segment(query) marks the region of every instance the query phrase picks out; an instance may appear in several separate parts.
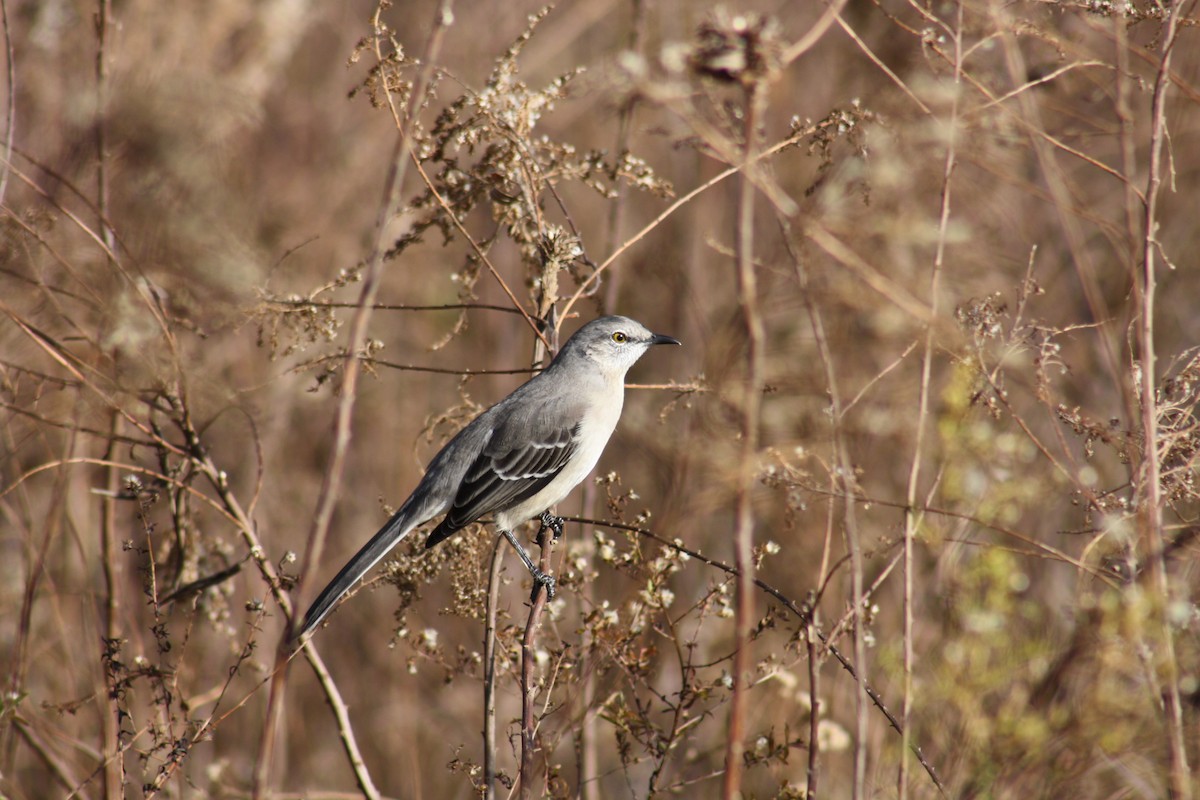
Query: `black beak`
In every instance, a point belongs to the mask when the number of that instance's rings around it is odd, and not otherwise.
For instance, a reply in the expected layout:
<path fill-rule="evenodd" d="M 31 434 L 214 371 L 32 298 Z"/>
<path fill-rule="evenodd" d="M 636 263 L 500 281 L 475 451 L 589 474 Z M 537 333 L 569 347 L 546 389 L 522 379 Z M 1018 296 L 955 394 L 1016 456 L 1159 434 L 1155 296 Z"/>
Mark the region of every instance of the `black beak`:
<path fill-rule="evenodd" d="M 680 345 L 683 343 L 673 337 L 661 334 L 653 334 L 651 341 L 651 345 L 663 345 L 667 344 Z"/>

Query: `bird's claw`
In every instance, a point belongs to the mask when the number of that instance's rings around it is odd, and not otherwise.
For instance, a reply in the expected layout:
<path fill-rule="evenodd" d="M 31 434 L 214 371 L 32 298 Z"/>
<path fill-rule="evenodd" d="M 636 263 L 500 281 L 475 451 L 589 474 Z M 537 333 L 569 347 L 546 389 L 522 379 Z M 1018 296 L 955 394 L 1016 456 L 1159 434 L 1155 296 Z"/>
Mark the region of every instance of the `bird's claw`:
<path fill-rule="evenodd" d="M 563 534 L 564 518 L 553 515 L 547 510 L 542 513 L 540 519 L 543 529 L 548 529 L 552 532 L 554 541 L 558 541 Z"/>
<path fill-rule="evenodd" d="M 547 599 L 553 600 L 556 594 L 556 579 L 552 576 L 538 570 L 531 574 L 534 580 L 531 596 L 531 603 L 536 602 L 539 591 L 544 587 L 547 594 Z"/>

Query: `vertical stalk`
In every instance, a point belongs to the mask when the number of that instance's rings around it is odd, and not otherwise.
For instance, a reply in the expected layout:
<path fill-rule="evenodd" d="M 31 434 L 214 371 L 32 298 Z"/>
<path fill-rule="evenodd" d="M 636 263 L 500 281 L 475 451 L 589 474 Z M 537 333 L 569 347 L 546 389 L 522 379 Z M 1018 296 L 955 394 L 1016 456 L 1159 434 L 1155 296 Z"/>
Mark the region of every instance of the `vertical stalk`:
<path fill-rule="evenodd" d="M 922 359 L 917 428 L 906 493 L 903 540 L 903 685 L 901 718 L 902 742 L 898 775 L 898 800 L 908 800 L 909 752 L 912 745 L 911 722 L 914 653 L 913 644 L 913 571 L 913 541 L 922 516 L 917 510 L 917 495 L 920 483 L 921 463 L 929 414 L 931 375 L 934 345 L 934 322 L 938 317 L 941 277 L 944 265 L 948 225 L 951 207 L 951 181 L 956 165 L 957 128 L 959 123 L 959 93 L 961 86 L 963 53 L 962 48 L 963 4 L 959 2 L 953 40 L 954 46 L 953 85 L 944 169 L 936 250 L 929 283 L 930 320 L 927 326 Z"/>
<path fill-rule="evenodd" d="M 0 0 L 0 22 L 3 26 L 6 73 L 6 110 L 4 136 L 4 158 L 0 168 L 0 205 L 4 202 L 11 167 L 16 120 L 16 87 L 14 51 L 7 5 L 7 0 Z"/>
<path fill-rule="evenodd" d="M 579 790 L 580 800 L 601 800 L 599 777 L 599 756 L 597 716 L 595 709 L 598 671 L 595 666 L 598 661 L 592 627 L 584 622 L 589 609 L 595 606 L 595 581 L 582 580 L 578 592 L 579 617 L 582 630 L 580 645 L 583 655 L 581 669 L 580 727 L 578 736 Z M 584 517 L 592 517 L 596 502 L 597 491 L 595 481 L 586 481 L 582 490 Z M 580 527 L 581 541 L 592 542 L 594 525 L 586 524 Z"/>
<path fill-rule="evenodd" d="M 734 543 L 736 568 L 735 651 L 733 660 L 732 689 L 722 796 L 728 800 L 739 794 L 742 774 L 748 684 L 745 678 L 752 664 L 750 635 L 755 623 L 753 537 L 754 526 L 752 500 L 760 433 L 760 416 L 762 392 L 764 328 L 758 305 L 756 277 L 753 258 L 754 249 L 753 230 L 755 195 L 754 183 L 748 173 L 753 169 L 757 150 L 757 130 L 764 96 L 757 81 L 747 87 L 742 168 L 739 179 L 738 218 L 735 232 L 737 285 L 738 297 L 747 345 L 747 367 L 743 380 L 740 422 L 741 444 L 739 460 Z"/>
<path fill-rule="evenodd" d="M 106 49 L 108 32 L 112 10 L 111 0 L 99 0 L 95 19 L 97 46 L 95 69 L 97 96 L 97 110 L 95 122 L 95 137 L 97 168 L 97 197 L 96 202 L 99 218 L 98 222 L 104 244 L 110 254 L 115 252 L 116 243 L 114 234 L 108 222 L 107 124 L 109 76 Z"/>
<path fill-rule="evenodd" d="M 831 441 L 835 456 L 835 469 L 830 471 L 830 498 L 841 496 L 843 503 L 843 524 L 845 533 L 852 547 L 857 547 L 858 533 L 855 503 L 856 492 L 853 468 L 843 432 L 844 406 L 841 400 L 838 377 L 820 309 L 814 298 L 792 226 L 782 217 L 780 223 L 804 304 L 809 316 L 815 344 L 824 369 L 830 403 Z M 810 691 L 811 702 L 810 731 L 807 777 L 807 791 L 812 798 L 818 796 L 820 746 L 818 733 L 823 705 L 820 699 L 820 670 L 823 657 L 818 643 L 822 641 L 819 625 L 819 607 L 814 604 L 806 630 L 808 645 Z M 832 501 L 828 506 L 824 541 L 816 585 L 824 586 L 828 577 L 833 533 L 836 523 L 836 509 Z M 864 698 L 868 695 L 865 679 L 859 679 L 859 691 Z"/>
<path fill-rule="evenodd" d="M 1141 377 L 1138 385 L 1143 441 L 1140 499 L 1138 513 L 1143 551 L 1149 558 L 1150 579 L 1161 605 L 1158 614 L 1162 644 L 1162 677 L 1170 768 L 1169 796 L 1178 800 L 1190 800 L 1193 795 L 1185 743 L 1177 663 L 1168 609 L 1171 601 L 1162 532 L 1163 518 L 1163 498 L 1161 492 L 1161 469 L 1157 425 L 1156 370 L 1154 340 L 1154 297 L 1156 289 L 1156 257 L 1159 244 L 1156 238 L 1158 195 L 1162 180 L 1162 146 L 1167 133 L 1165 116 L 1167 92 L 1170 85 L 1170 62 L 1176 39 L 1178 18 L 1183 3 L 1173 3 L 1168 12 L 1162 56 L 1154 87 L 1148 176 L 1142 231 L 1142 261 L 1138 295 L 1139 315 L 1136 325 L 1136 334 L 1141 361 Z"/>
<path fill-rule="evenodd" d="M 496 754 L 496 695 L 495 690 L 496 640 L 499 594 L 504 548 L 507 542 L 499 534 L 495 539 L 489 571 L 488 594 L 486 611 L 484 669 L 484 723 L 483 734 L 484 800 L 495 800 Z"/>
<path fill-rule="evenodd" d="M 535 583 L 536 596 L 531 607 L 522 641 L 521 684 L 522 716 L 519 784 L 521 800 L 532 800 L 543 797 L 545 793 L 545 771 L 538 768 L 535 757 L 539 750 L 537 738 L 537 725 L 535 705 L 536 694 L 535 687 L 537 673 L 536 656 L 536 640 L 548 598 L 546 590 Z M 552 542 L 545 542 L 541 548 L 542 556 L 538 567 L 544 571 L 549 565 L 549 555 L 552 549 Z M 547 534 L 544 529 L 539 536 L 540 543 Z"/>
<path fill-rule="evenodd" d="M 119 638 L 120 630 L 118 622 L 120 609 L 119 586 L 120 567 L 116 555 L 118 551 L 115 514 L 116 495 L 120 480 L 118 468 L 110 464 L 106 469 L 106 495 L 100 498 L 100 542 L 105 604 L 103 624 L 106 649 Z M 119 700 L 113 696 L 114 678 L 108 672 L 109 665 L 102 659 L 106 669 L 104 684 L 109 696 L 103 715 L 101 753 L 104 759 L 103 793 L 106 800 L 121 800 L 124 796 L 125 772 L 120 740 L 120 722 L 121 712 Z M 107 463 L 113 459 L 121 426 L 121 415 L 114 410 L 111 415 L 109 436 L 103 458 Z"/>
<path fill-rule="evenodd" d="M 608 234 L 605 252 L 611 253 L 615 251 L 620 240 L 626 206 L 625 199 L 628 193 L 627 185 L 613 174 L 613 190 L 615 194 L 609 208 Z M 635 109 L 639 99 L 636 93 L 623 100 L 618 120 L 618 132 L 614 151 L 618 160 L 627 152 Z M 633 14 L 626 46 L 627 51 L 641 56 L 647 4 L 646 0 L 631 0 Z M 615 313 L 623 271 L 617 270 L 610 274 L 604 294 L 604 308 L 606 313 Z"/>
<path fill-rule="evenodd" d="M 535 706 L 537 669 L 536 658 L 536 641 L 548 600 L 548 592 L 535 582 L 533 598 L 522 641 L 521 684 L 522 714 L 520 766 L 519 782 L 521 799 L 528 800 L 544 796 L 546 789 L 546 770 L 538 768 L 534 757 L 540 750 L 537 739 L 537 723 Z M 559 341 L 554 309 L 557 293 L 543 298 L 544 318 L 547 324 L 551 352 L 547 353 L 544 338 L 535 340 L 533 364 L 539 363 L 543 357 L 557 353 Z M 554 540 L 544 525 L 538 533 L 537 542 L 540 548 L 539 569 L 546 574 L 550 573 Z M 557 269 L 557 264 L 547 264 L 547 269 Z M 542 765 L 547 761 L 543 756 Z M 542 285 L 550 285 L 546 280 Z"/>

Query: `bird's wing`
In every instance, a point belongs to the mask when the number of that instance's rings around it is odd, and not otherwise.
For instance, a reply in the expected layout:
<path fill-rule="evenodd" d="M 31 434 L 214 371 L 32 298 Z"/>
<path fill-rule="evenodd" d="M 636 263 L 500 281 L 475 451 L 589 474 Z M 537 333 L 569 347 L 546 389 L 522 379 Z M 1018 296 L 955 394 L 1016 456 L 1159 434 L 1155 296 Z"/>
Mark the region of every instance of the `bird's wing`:
<path fill-rule="evenodd" d="M 429 537 L 425 546 L 432 547 L 462 528 L 484 516 L 509 508 L 535 495 L 559 474 L 578 449 L 581 427 L 580 414 L 553 414 L 543 409 L 520 419 L 511 418 L 505 429 L 497 430 L 467 471 L 446 516 Z"/>

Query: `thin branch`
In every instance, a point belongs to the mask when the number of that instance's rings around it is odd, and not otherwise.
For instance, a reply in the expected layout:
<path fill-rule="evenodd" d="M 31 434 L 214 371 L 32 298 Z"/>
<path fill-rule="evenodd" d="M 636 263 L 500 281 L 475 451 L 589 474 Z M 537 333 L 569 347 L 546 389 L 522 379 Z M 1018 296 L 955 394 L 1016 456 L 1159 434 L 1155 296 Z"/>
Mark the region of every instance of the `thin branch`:
<path fill-rule="evenodd" d="M 520 315 L 520 310 L 509 306 L 481 303 L 454 303 L 430 305 L 397 304 L 393 303 L 374 303 L 369 307 L 375 311 L 410 311 L 415 312 L 465 310 L 488 310 Z M 264 300 L 268 304 L 302 309 L 315 308 L 349 308 L 356 309 L 360 307 L 360 302 L 346 302 L 293 299 L 271 297 Z"/>
<path fill-rule="evenodd" d="M 1172 3 L 1169 9 L 1163 39 L 1161 63 L 1156 76 L 1152 105 L 1152 123 L 1142 245 L 1142 267 L 1137 284 L 1138 317 L 1136 335 L 1141 364 L 1138 388 L 1143 436 L 1138 513 L 1141 543 L 1150 555 L 1150 578 L 1159 599 L 1158 619 L 1162 650 L 1161 665 L 1170 768 L 1169 796 L 1175 800 L 1189 800 L 1193 795 L 1186 745 L 1179 682 L 1179 669 L 1174 646 L 1174 632 L 1167 610 L 1171 604 L 1170 584 L 1163 554 L 1163 503 L 1159 444 L 1157 386 L 1154 336 L 1158 210 L 1158 197 L 1162 181 L 1164 142 L 1167 136 L 1166 110 L 1170 63 L 1177 39 L 1178 21 L 1185 3 Z"/>
<path fill-rule="evenodd" d="M 545 796 L 547 773 L 546 769 L 547 755 L 543 753 L 538 741 L 535 702 L 537 694 L 536 678 L 538 673 L 536 647 L 537 638 L 548 599 L 548 593 L 545 587 L 534 580 L 533 585 L 534 594 L 521 643 L 521 698 L 522 702 L 519 788 L 521 800 L 532 800 Z M 538 533 L 538 542 L 541 548 L 538 568 L 545 574 L 550 574 L 553 537 L 544 525 Z"/>
<path fill-rule="evenodd" d="M 10 173 L 16 126 L 16 96 L 15 58 L 8 11 L 7 0 L 0 0 L 0 21 L 3 25 L 4 35 L 6 78 L 6 107 L 4 141 L 5 152 L 3 164 L 0 164 L 0 205 L 4 202 Z"/>
<path fill-rule="evenodd" d="M 484 800 L 496 800 L 495 780 L 497 771 L 496 764 L 497 749 L 496 744 L 496 658 L 499 594 L 503 564 L 503 554 L 506 543 L 503 536 L 497 535 L 495 540 L 490 561 L 487 602 L 485 613 L 484 648 L 484 679 L 483 684 L 484 702 L 483 751 L 484 775 Z"/>
<path fill-rule="evenodd" d="M 904 81 L 879 58 L 845 20 L 838 14 L 836 20 L 838 24 L 847 35 L 864 54 L 907 96 L 927 115 L 932 115 L 932 111 L 907 85 Z"/>
<path fill-rule="evenodd" d="M 897 778 L 899 800 L 907 800 L 909 788 L 907 751 L 910 740 L 910 723 L 912 710 L 914 651 L 914 614 L 913 603 L 915 563 L 912 546 L 922 519 L 916 511 L 926 430 L 928 426 L 934 349 L 934 325 L 927 325 L 921 368 L 916 433 L 907 481 L 903 539 L 903 679 L 901 721 L 904 726 L 903 741 Z M 938 317 L 942 276 L 950 217 L 952 179 L 956 165 L 959 118 L 959 90 L 962 78 L 964 6 L 961 1 L 957 6 L 957 16 L 953 32 L 955 55 L 951 104 L 944 164 L 936 251 L 930 275 L 929 300 L 932 316 Z"/>
<path fill-rule="evenodd" d="M 746 371 L 742 378 L 739 415 L 740 439 L 735 507 L 734 553 L 738 572 L 735 597 L 735 650 L 732 668 L 732 688 L 726 746 L 722 796 L 729 800 L 741 795 L 749 673 L 752 662 L 751 635 L 756 622 L 753 588 L 755 567 L 753 554 L 754 520 L 752 499 L 759 448 L 764 361 L 765 332 L 759 306 L 754 257 L 754 211 L 757 189 L 751 175 L 758 149 L 759 124 L 765 104 L 766 82 L 755 80 L 746 89 L 745 105 L 743 171 L 739 181 L 738 210 L 735 230 L 737 291 L 746 348 Z"/>
<path fill-rule="evenodd" d="M 782 56 L 782 65 L 790 64 L 814 46 L 825 34 L 835 21 L 840 22 L 840 15 L 848 0 L 837 0 L 828 5 L 820 18 L 805 33 L 802 37 L 787 48 Z"/>
<path fill-rule="evenodd" d="M 118 551 L 115 515 L 116 504 L 106 497 L 100 500 L 100 540 L 101 562 L 104 584 L 104 609 L 103 628 L 108 642 L 115 642 L 121 637 L 118 621 L 120 616 L 120 564 L 116 557 Z M 120 723 L 122 712 L 109 670 L 105 669 L 105 684 L 112 703 L 102 711 L 101 752 L 106 755 L 103 787 L 106 800 L 121 800 L 124 796 L 125 768 L 120 746 Z M 103 460 L 111 462 L 120 436 L 120 414 L 110 410 L 111 420 Z M 105 469 L 107 490 L 111 492 L 118 491 L 120 478 L 118 469 L 112 464 Z"/>

